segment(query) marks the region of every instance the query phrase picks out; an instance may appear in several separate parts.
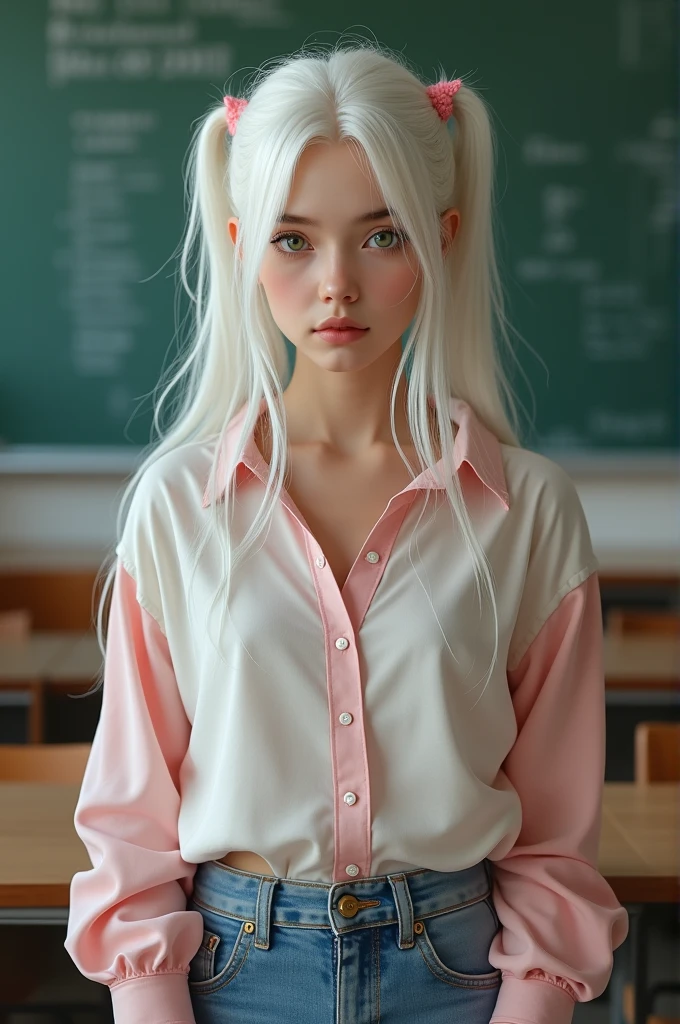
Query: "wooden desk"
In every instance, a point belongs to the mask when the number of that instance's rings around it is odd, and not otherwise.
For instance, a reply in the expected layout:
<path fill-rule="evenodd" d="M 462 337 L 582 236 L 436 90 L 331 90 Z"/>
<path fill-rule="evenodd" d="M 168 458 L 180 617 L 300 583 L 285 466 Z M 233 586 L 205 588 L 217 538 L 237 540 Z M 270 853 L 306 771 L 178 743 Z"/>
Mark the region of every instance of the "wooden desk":
<path fill-rule="evenodd" d="M 0 782 L 0 819 L 3 823 L 0 839 L 0 908 L 68 907 L 69 884 L 74 872 L 91 868 L 88 855 L 73 826 L 73 817 L 80 787 L 73 785 Z M 604 785 L 602 832 L 598 867 L 621 902 L 674 902 L 680 900 L 680 783 L 660 783 L 639 787 L 634 783 L 616 783 Z"/>
<path fill-rule="evenodd" d="M 25 692 L 25 702 L 28 706 L 28 740 L 32 743 L 44 742 L 44 689 L 46 685 L 66 683 L 89 684 L 95 679 L 101 667 L 102 657 L 94 632 L 66 631 L 35 631 L 24 641 L 0 641 L 0 706 L 3 702 L 3 691 Z"/>
<path fill-rule="evenodd" d="M 676 690 L 680 684 L 680 638 L 671 635 L 627 634 L 620 635 L 604 633 L 604 662 L 607 689 L 634 690 L 654 689 L 659 690 Z"/>
<path fill-rule="evenodd" d="M 647 968 L 644 929 L 644 905 L 656 902 L 677 902 L 680 898 L 679 860 L 680 840 L 680 783 L 663 783 L 640 787 L 634 783 L 604 783 L 602 829 L 598 867 L 621 902 L 627 904 L 631 922 L 630 942 L 636 1000 L 633 1024 L 644 1024 L 646 1017 Z M 80 785 L 0 783 L 0 820 L 4 823 L 0 836 L 0 924 L 67 924 L 70 881 L 75 872 L 91 868 L 89 857 L 74 828 L 73 818 Z"/>
<path fill-rule="evenodd" d="M 28 742 L 42 742 L 44 730 L 44 686 L 51 667 L 76 643 L 80 635 L 76 632 L 34 632 L 25 640 L 0 640 L 0 702 L 2 698 L 2 691 L 24 691 L 29 709 L 28 716 Z"/>
<path fill-rule="evenodd" d="M 599 868 L 622 903 L 680 902 L 680 783 L 656 783 L 646 786 L 633 783 L 607 782 L 604 787 L 602 814 L 602 828 L 599 857 Z"/>

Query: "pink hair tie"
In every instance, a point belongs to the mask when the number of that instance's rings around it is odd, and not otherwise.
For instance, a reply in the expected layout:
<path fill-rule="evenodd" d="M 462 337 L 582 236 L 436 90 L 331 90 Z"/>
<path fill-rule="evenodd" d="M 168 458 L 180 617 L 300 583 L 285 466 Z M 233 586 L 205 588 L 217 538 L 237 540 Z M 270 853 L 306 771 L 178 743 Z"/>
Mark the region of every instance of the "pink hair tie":
<path fill-rule="evenodd" d="M 457 79 L 450 81 L 443 81 L 427 86 L 426 91 L 432 104 L 442 121 L 448 120 L 451 116 L 453 112 L 453 98 L 462 85 L 462 79 Z"/>
<path fill-rule="evenodd" d="M 237 125 L 241 112 L 247 105 L 248 101 L 244 98 L 240 98 L 229 95 L 223 97 L 224 99 L 226 120 L 229 132 L 233 136 L 235 133 Z"/>
<path fill-rule="evenodd" d="M 453 98 L 462 85 L 462 79 L 438 82 L 427 87 L 426 91 L 434 108 L 442 120 L 446 121 L 453 113 Z M 245 98 L 239 98 L 227 94 L 224 98 L 226 120 L 229 132 L 233 137 L 241 114 L 248 102 Z"/>

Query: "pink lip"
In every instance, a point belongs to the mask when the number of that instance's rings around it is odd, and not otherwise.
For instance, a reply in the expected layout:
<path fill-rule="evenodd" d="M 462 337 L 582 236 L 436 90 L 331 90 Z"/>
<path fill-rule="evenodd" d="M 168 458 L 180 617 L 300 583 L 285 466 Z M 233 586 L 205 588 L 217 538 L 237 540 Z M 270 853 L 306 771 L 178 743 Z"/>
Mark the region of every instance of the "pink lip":
<path fill-rule="evenodd" d="M 318 326 L 315 330 L 323 330 L 362 329 L 366 329 L 365 326 L 360 324 L 348 317 L 329 317 Z"/>
<path fill-rule="evenodd" d="M 318 330 L 314 332 L 320 337 L 329 342 L 335 344 L 346 344 L 358 339 L 369 329 L 367 328 L 356 329 L 352 328 L 337 329 L 329 328 L 328 329 Z"/>

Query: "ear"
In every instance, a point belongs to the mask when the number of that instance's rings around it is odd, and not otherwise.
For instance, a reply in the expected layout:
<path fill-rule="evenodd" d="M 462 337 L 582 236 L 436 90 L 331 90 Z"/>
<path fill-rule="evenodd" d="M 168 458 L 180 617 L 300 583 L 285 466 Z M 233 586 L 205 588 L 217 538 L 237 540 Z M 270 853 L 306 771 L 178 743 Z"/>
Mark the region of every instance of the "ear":
<path fill-rule="evenodd" d="M 460 211 L 456 208 L 449 208 L 440 215 L 446 237 L 442 244 L 442 251 L 444 258 L 447 255 L 453 242 L 459 227 L 460 221 Z"/>
<path fill-rule="evenodd" d="M 230 217 L 227 223 L 228 230 L 233 244 L 236 245 L 237 233 L 239 220 L 235 217 Z M 240 250 L 236 255 L 241 258 Z"/>

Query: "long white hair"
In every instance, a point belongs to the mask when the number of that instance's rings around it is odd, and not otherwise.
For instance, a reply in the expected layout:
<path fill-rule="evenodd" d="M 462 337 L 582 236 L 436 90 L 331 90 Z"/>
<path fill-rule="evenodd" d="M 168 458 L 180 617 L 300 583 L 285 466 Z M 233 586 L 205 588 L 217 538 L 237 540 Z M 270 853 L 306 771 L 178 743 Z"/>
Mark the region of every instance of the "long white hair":
<path fill-rule="evenodd" d="M 196 542 L 195 572 L 207 540 L 217 532 L 223 554 L 222 581 L 211 608 L 227 609 L 232 572 L 248 555 L 270 523 L 290 464 L 282 394 L 290 378 L 286 343 L 271 314 L 258 278 L 260 265 L 288 197 L 298 159 L 310 142 L 353 140 L 365 156 L 396 224 L 407 233 L 424 275 L 420 299 L 393 383 L 390 412 L 394 444 L 413 475 L 396 437 L 394 408 L 400 374 L 407 376 L 407 416 L 420 465 L 438 475 L 429 427 L 428 395 L 432 395 L 443 465 L 453 465 L 453 431 L 449 410 L 450 395 L 461 397 L 502 443 L 519 447 L 517 408 L 499 351 L 502 344 L 514 359 L 494 243 L 495 140 L 487 107 L 475 90 L 464 83 L 454 98 L 454 115 L 446 124 L 433 108 L 422 81 L 406 66 L 403 56 L 371 41 L 314 52 L 306 50 L 274 60 L 254 74 L 234 137 L 228 134 L 222 101 L 204 114 L 192 138 L 186 166 L 187 223 L 181 246 L 180 278 L 193 306 L 188 344 L 155 390 L 154 425 L 158 435 L 124 489 L 117 517 L 117 539 L 97 577 L 102 584 L 96 616 L 97 637 L 104 655 L 107 596 L 116 571 L 115 551 L 134 491 L 147 468 L 161 456 L 190 442 L 215 441 L 211 473 L 213 493 L 222 435 L 233 416 L 247 403 L 237 452 L 255 425 L 264 398 L 271 434 L 271 472 L 260 509 L 242 543 L 232 549 L 229 522 L 233 499 L 233 465 L 225 467 L 231 484 L 222 504 L 213 500 Z M 484 584 L 494 611 L 497 638 L 489 678 L 498 653 L 498 619 L 492 571 L 470 521 L 456 473 L 444 477 L 452 514 L 472 560 L 481 608 L 480 584 Z M 461 221 L 452 246 L 443 257 L 440 213 L 452 205 L 460 209 Z M 171 427 L 161 428 L 158 415 L 169 394 L 176 389 Z M 239 217 L 238 237 L 234 245 L 225 226 L 230 216 Z"/>

